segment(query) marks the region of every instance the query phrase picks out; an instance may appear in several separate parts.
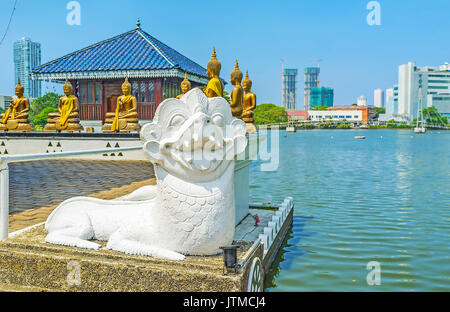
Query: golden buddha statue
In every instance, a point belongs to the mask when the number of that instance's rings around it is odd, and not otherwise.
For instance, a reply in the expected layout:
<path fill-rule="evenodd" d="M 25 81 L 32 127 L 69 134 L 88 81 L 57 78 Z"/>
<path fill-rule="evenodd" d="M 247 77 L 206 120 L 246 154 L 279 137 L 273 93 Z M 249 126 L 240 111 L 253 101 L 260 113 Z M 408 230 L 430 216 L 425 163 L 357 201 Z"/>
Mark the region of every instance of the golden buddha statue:
<path fill-rule="evenodd" d="M 191 86 L 190 82 L 187 78 L 187 73 L 185 73 L 185 77 L 183 81 L 182 81 L 180 86 L 182 91 L 182 94 L 180 94 L 175 98 L 179 99 L 186 93 L 190 90 L 191 90 Z"/>
<path fill-rule="evenodd" d="M 216 57 L 216 52 L 214 47 L 213 49 L 212 56 L 211 60 L 207 63 L 207 74 L 210 79 L 205 89 L 205 93 L 207 97 L 214 97 L 223 96 L 223 91 L 224 87 L 222 82 L 219 77 L 220 76 L 221 64 Z"/>
<path fill-rule="evenodd" d="M 0 115 L 1 118 L 0 123 L 0 130 L 13 131 L 32 131 L 33 129 L 29 123 L 28 118 L 28 111 L 30 110 L 30 106 L 28 98 L 24 97 L 24 87 L 20 83 L 20 79 L 15 88 L 15 95 L 10 102 L 10 106 L 5 113 Z"/>
<path fill-rule="evenodd" d="M 118 98 L 115 112 L 110 112 L 106 113 L 105 123 L 102 128 L 102 132 L 122 132 L 139 131 L 140 127 L 137 116 L 137 108 L 136 99 L 131 93 L 131 85 L 126 77 L 122 87 L 123 94 Z"/>
<path fill-rule="evenodd" d="M 53 112 L 48 114 L 49 118 L 44 128 L 44 131 L 81 131 L 84 129 L 80 123 L 79 114 L 79 101 L 77 97 L 73 93 L 73 88 L 71 84 L 66 80 L 66 82 L 63 86 L 64 96 L 60 97 L 58 107 L 58 112 Z"/>
<path fill-rule="evenodd" d="M 231 93 L 231 102 L 230 106 L 232 113 L 233 116 L 237 118 L 241 118 L 242 117 L 243 109 L 243 98 L 244 92 L 241 83 L 243 76 L 242 71 L 239 69 L 238 62 L 236 59 L 234 70 L 231 73 L 230 82 L 235 86 Z"/>
<path fill-rule="evenodd" d="M 255 109 L 256 105 L 256 96 L 255 94 L 251 92 L 252 82 L 249 78 L 248 76 L 248 72 L 247 70 L 246 75 L 246 76 L 242 84 L 245 92 L 243 100 L 243 107 L 242 120 L 246 123 L 247 127 L 247 133 L 251 133 L 256 131 L 256 128 L 254 124 L 254 120 L 253 116 L 254 116 L 253 110 Z"/>

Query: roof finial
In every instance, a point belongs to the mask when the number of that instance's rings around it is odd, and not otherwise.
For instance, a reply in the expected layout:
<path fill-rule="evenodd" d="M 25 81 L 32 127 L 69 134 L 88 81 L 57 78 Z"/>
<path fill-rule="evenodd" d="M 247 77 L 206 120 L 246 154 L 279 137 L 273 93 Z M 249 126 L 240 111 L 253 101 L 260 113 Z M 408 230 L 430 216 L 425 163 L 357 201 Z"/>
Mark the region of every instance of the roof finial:
<path fill-rule="evenodd" d="M 138 17 L 137 21 L 136 26 L 137 24 L 137 29 L 140 29 L 141 27 L 140 19 Z"/>

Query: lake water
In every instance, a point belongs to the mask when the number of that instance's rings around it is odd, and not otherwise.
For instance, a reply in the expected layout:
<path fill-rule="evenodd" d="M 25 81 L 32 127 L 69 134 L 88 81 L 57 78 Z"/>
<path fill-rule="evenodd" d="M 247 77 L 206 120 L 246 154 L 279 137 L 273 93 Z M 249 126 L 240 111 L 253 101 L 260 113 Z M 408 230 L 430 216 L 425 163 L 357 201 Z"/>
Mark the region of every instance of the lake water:
<path fill-rule="evenodd" d="M 293 227 L 266 280 L 265 287 L 267 291 L 450 291 L 450 131 L 428 131 L 424 134 L 414 134 L 412 130 L 307 130 L 294 133 L 280 132 L 280 160 L 278 170 L 270 172 L 260 171 L 259 163 L 255 161 L 251 164 L 250 191 L 253 202 L 280 202 L 287 196 L 293 196 L 295 204 Z M 365 277 L 372 271 L 366 267 L 369 261 L 378 261 L 381 269 L 381 286 L 369 286 Z M 353 139 L 357 135 L 363 135 L 368 138 L 364 140 Z"/>

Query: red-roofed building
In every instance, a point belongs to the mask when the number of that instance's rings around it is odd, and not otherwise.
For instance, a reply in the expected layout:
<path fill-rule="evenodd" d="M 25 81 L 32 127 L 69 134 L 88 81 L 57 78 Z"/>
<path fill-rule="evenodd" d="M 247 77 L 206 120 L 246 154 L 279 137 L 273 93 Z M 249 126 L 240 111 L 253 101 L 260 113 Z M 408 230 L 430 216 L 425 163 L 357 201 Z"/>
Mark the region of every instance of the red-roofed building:
<path fill-rule="evenodd" d="M 308 118 L 308 111 L 304 110 L 287 110 L 287 113 L 288 121 L 297 121 L 301 122 L 302 121 L 306 121 Z"/>

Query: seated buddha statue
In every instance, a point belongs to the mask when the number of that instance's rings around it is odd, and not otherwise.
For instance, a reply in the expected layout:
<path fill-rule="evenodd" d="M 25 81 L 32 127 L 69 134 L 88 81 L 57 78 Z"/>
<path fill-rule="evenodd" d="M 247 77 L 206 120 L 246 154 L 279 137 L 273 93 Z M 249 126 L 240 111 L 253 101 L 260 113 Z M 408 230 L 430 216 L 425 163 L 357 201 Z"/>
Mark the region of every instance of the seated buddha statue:
<path fill-rule="evenodd" d="M 81 131 L 84 129 L 80 123 L 79 114 L 79 101 L 77 97 L 73 93 L 73 89 L 71 84 L 66 80 L 66 82 L 63 86 L 64 96 L 60 97 L 58 105 L 58 112 L 53 112 L 48 114 L 48 119 L 43 131 L 57 131 L 59 132 L 64 131 L 70 132 L 75 131 Z"/>
<path fill-rule="evenodd" d="M 210 79 L 205 89 L 205 93 L 207 97 L 214 97 L 223 96 L 223 91 L 224 87 L 222 82 L 219 77 L 221 69 L 221 65 L 216 56 L 216 52 L 214 47 L 213 49 L 212 56 L 211 60 L 207 63 L 207 74 Z"/>
<path fill-rule="evenodd" d="M 5 113 L 0 115 L 0 130 L 11 131 L 32 131 L 33 129 L 29 123 L 28 118 L 28 111 L 30 110 L 30 106 L 28 98 L 24 97 L 24 87 L 20 84 L 19 80 L 15 88 L 15 95 L 10 102 L 10 106 Z"/>
<path fill-rule="evenodd" d="M 191 90 L 191 84 L 187 78 L 187 73 L 185 73 L 185 75 L 184 79 L 181 83 L 180 85 L 182 92 L 181 94 L 177 95 L 177 97 L 175 98 L 179 99 L 186 93 L 190 90 Z"/>
<path fill-rule="evenodd" d="M 243 77 L 242 70 L 241 72 L 238 65 L 238 61 L 236 60 L 234 69 L 231 73 L 231 76 L 230 81 L 234 87 L 234 88 L 231 93 L 231 102 L 230 106 L 232 113 L 233 117 L 239 118 L 240 120 L 243 110 L 243 96 L 244 92 L 241 83 Z"/>
<path fill-rule="evenodd" d="M 118 97 L 115 112 L 110 112 L 106 113 L 105 123 L 102 128 L 102 132 L 124 132 L 139 131 L 140 127 L 137 116 L 137 110 L 136 99 L 131 93 L 131 85 L 126 77 L 122 87 L 123 96 Z"/>
<path fill-rule="evenodd" d="M 256 131 L 256 128 L 254 124 L 254 120 L 253 116 L 254 116 L 253 110 L 255 109 L 256 105 L 256 96 L 255 94 L 251 92 L 252 82 L 249 78 L 248 76 L 248 72 L 247 70 L 246 75 L 246 76 L 242 84 L 243 84 L 243 88 L 245 92 L 243 100 L 243 107 L 242 120 L 246 123 L 247 127 L 247 133 L 251 133 Z"/>

